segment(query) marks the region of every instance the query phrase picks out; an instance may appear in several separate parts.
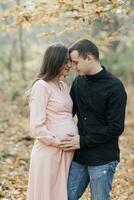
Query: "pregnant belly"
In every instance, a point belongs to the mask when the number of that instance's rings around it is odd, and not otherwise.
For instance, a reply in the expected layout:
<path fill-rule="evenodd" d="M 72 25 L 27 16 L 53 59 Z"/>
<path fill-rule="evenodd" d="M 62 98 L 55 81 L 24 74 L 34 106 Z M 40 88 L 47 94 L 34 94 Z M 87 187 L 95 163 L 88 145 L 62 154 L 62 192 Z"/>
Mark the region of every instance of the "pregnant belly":
<path fill-rule="evenodd" d="M 74 134 L 74 135 L 78 134 L 78 130 L 77 126 L 73 120 L 65 120 L 61 121 L 61 119 L 59 122 L 53 123 L 47 125 L 47 128 L 52 132 L 60 139 L 64 139 L 67 135 L 68 134 Z"/>

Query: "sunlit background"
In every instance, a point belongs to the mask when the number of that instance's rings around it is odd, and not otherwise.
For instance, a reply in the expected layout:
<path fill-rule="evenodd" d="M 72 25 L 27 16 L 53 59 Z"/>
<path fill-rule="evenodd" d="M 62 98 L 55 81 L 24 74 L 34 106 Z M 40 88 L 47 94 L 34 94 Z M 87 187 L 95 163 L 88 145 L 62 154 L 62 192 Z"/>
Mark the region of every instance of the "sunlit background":
<path fill-rule="evenodd" d="M 118 167 L 117 174 L 113 185 L 112 200 L 134 200 L 134 136 L 133 132 L 134 128 L 134 110 L 133 106 L 134 98 L 134 12 L 134 1 L 132 0 L 71 0 L 13 0 L 0 0 L 0 199 L 5 200 L 24 200 L 26 195 L 30 154 L 33 143 L 29 133 L 29 118 L 29 110 L 27 105 L 25 105 L 25 93 L 35 78 L 40 67 L 45 50 L 51 43 L 59 41 L 65 43 L 68 47 L 77 40 L 85 38 L 92 40 L 97 45 L 100 50 L 101 63 L 110 71 L 122 80 L 127 91 L 128 97 L 128 101 L 126 117 L 126 126 L 125 133 L 120 137 L 121 155 L 121 162 Z M 65 80 L 70 88 L 70 86 L 76 74 L 72 69 L 69 75 Z M 88 200 L 89 191 L 87 190 L 82 199 Z"/>

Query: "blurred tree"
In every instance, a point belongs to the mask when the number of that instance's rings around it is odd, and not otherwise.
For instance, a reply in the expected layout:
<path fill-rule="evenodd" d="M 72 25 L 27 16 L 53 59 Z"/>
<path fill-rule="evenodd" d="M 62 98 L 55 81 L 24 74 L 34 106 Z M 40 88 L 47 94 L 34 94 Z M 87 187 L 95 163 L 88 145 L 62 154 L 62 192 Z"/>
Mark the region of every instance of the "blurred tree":
<path fill-rule="evenodd" d="M 134 74 L 133 65 L 133 56 L 132 54 L 134 46 L 133 34 L 134 26 L 134 4 L 132 0 L 57 0 L 6 0 L 8 1 L 0 0 L 0 41 L 2 49 L 2 53 L 0 53 L 0 71 L 11 80 L 13 84 L 10 86 L 15 90 L 14 92 L 16 95 L 16 90 L 20 92 L 20 86 L 23 90 L 28 80 L 32 80 L 40 66 L 40 61 L 45 49 L 50 43 L 58 41 L 64 42 L 68 46 L 78 39 L 85 38 L 91 39 L 96 43 L 100 50 L 102 63 L 104 62 L 110 70 L 115 70 L 116 74 L 127 77 L 128 71 L 130 75 Z M 72 71 L 66 81 L 70 84 L 76 73 Z M 4 76 L 0 74 L 0 79 L 3 80 Z M 16 84 L 18 88 L 14 87 Z M 16 41 L 14 46 L 14 41 Z"/>
<path fill-rule="evenodd" d="M 23 31 L 22 24 L 20 21 L 19 25 L 18 29 L 19 27 L 18 33 L 19 39 L 20 53 L 21 68 L 21 71 L 22 77 L 25 81 L 26 80 L 25 69 L 25 55 L 23 43 Z M 21 6 L 20 0 L 16 0 L 17 6 Z"/>
<path fill-rule="evenodd" d="M 0 15 L 0 19 L 4 21 L 9 18 L 13 21 L 7 25 L 3 24 L 2 28 L 6 30 L 10 30 L 21 24 L 23 28 L 24 27 L 28 28 L 33 25 L 41 24 L 42 26 L 48 24 L 52 24 L 55 29 L 56 26 L 57 31 L 53 31 L 41 33 L 42 36 L 55 35 L 64 33 L 69 30 L 76 30 L 89 28 L 89 26 L 94 24 L 98 20 L 102 22 L 106 21 L 111 23 L 114 22 L 112 18 L 113 14 L 120 15 L 120 17 L 127 17 L 132 18 L 133 14 L 133 1 L 129 0 L 72 0 L 44 0 L 32 1 L 24 1 L 22 5 L 15 5 L 13 0 L 12 6 L 4 10 Z M 111 28 L 111 37 L 119 35 L 119 30 L 114 31 Z M 63 25 L 61 30 L 57 28 L 56 25 Z"/>

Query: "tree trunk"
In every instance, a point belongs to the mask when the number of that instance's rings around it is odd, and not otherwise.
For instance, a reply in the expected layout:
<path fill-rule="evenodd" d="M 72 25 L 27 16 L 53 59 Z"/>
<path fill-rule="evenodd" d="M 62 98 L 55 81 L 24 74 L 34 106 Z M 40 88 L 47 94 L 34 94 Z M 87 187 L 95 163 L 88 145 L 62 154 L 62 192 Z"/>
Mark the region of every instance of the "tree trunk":
<path fill-rule="evenodd" d="M 20 54 L 21 69 L 21 73 L 23 80 L 26 80 L 25 69 L 25 55 L 23 43 L 23 33 L 22 24 L 19 25 L 19 31 L 18 29 L 19 35 L 19 40 Z M 18 0 L 16 1 L 17 5 L 20 5 L 20 0 Z"/>

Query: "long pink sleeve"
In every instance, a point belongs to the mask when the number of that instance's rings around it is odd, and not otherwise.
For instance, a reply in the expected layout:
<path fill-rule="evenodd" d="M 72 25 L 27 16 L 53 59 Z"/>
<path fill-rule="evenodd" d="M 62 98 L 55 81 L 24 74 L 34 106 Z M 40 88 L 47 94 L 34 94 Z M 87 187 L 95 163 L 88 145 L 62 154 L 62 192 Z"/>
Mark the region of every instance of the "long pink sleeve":
<path fill-rule="evenodd" d="M 32 134 L 33 137 L 37 139 L 41 142 L 45 144 L 45 145 L 57 147 L 59 143 L 59 139 L 55 136 L 56 135 L 47 129 L 45 121 L 46 121 L 46 110 L 49 97 L 48 89 L 47 88 L 46 84 L 43 80 L 39 80 L 33 85 L 31 93 L 30 106 L 30 130 Z"/>

